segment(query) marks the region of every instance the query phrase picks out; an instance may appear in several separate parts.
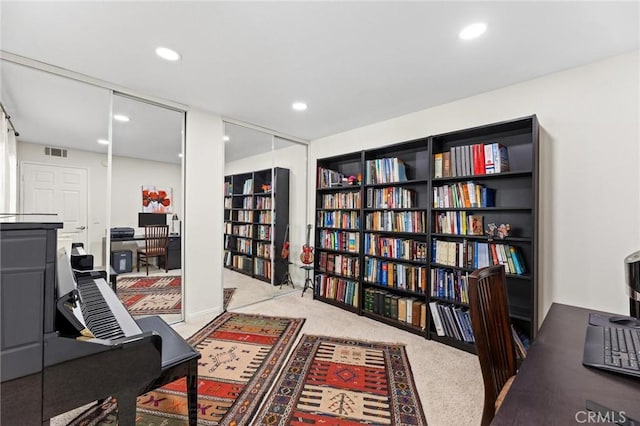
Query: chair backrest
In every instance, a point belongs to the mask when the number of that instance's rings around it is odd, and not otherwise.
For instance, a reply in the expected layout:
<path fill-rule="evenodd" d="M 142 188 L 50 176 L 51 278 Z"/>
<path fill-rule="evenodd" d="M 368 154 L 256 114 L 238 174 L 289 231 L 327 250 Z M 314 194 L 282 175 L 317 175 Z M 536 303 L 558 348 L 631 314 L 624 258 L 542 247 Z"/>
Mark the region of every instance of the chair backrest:
<path fill-rule="evenodd" d="M 485 395 L 483 417 L 483 424 L 488 424 L 495 413 L 495 402 L 501 390 L 510 377 L 515 375 L 517 371 L 517 361 L 508 309 L 506 285 L 506 278 L 504 266 L 498 265 L 474 271 L 469 277 L 469 307 L 472 326 L 485 389 Z"/>
<path fill-rule="evenodd" d="M 145 247 L 147 255 L 159 254 L 163 254 L 166 250 L 168 245 L 168 233 L 169 229 L 168 225 L 149 225 L 144 227 L 145 231 Z"/>

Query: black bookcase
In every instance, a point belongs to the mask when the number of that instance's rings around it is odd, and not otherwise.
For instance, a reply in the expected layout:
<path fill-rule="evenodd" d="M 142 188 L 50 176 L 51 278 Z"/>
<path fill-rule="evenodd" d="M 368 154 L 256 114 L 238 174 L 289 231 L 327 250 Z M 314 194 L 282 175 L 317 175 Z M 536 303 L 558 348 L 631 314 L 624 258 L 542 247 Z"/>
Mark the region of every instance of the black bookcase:
<path fill-rule="evenodd" d="M 315 298 L 413 333 L 474 353 L 476 348 L 469 337 L 466 279 L 469 273 L 487 262 L 505 262 L 510 314 L 515 330 L 531 341 L 537 332 L 537 288 L 538 124 L 535 115 L 523 118 L 456 131 L 373 149 L 317 160 L 315 248 Z M 507 151 L 509 170 L 487 174 L 483 163 L 483 173 L 474 173 L 472 145 L 478 147 L 492 144 Z M 507 239 L 489 238 L 485 231 L 488 224 L 510 224 Z M 473 190 L 473 204 L 453 205 L 452 192 L 465 188 Z M 480 227 L 471 235 L 460 224 L 461 220 Z M 448 188 L 450 199 L 443 203 L 444 188 Z M 458 221 L 458 227 L 443 228 L 443 224 L 450 224 Z M 452 161 L 451 152 L 459 153 L 457 162 Z M 447 157 L 446 168 L 442 157 Z M 521 264 L 516 267 L 516 256 Z"/>
<path fill-rule="evenodd" d="M 276 261 L 282 248 L 289 219 L 289 170 L 284 168 L 275 168 L 225 176 L 224 219 L 224 267 L 269 283 L 280 284 L 288 267 L 286 263 Z"/>

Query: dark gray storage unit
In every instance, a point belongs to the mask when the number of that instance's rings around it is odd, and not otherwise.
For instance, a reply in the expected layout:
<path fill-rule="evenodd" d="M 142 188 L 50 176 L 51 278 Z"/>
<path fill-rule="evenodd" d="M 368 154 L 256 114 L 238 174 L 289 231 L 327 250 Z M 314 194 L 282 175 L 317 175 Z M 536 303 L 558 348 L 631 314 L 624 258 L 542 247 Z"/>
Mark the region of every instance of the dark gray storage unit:
<path fill-rule="evenodd" d="M 42 393 L 43 341 L 46 334 L 55 332 L 55 309 L 54 302 L 57 229 L 62 227 L 62 223 L 47 223 L 1 222 L 0 227 L 0 326 L 1 332 L 0 361 L 1 381 L 0 388 L 0 403 L 2 407 L 0 424 L 36 424 L 41 422 L 42 410 Z M 20 395 L 31 395 L 25 399 Z"/>
<path fill-rule="evenodd" d="M 111 251 L 111 266 L 115 272 L 119 274 L 124 273 L 132 272 L 132 252 L 129 250 L 120 250 L 116 251 Z"/>

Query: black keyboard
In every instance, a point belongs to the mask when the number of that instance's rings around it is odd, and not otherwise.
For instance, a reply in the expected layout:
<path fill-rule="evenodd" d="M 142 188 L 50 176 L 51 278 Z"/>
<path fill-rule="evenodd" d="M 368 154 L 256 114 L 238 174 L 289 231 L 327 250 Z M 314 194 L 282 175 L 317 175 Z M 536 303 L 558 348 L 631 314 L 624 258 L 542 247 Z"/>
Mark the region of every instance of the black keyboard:
<path fill-rule="evenodd" d="M 124 333 L 99 289 L 93 280 L 88 280 L 78 284 L 78 290 L 82 301 L 81 306 L 81 310 L 87 327 L 95 337 L 103 339 L 113 339 L 126 336 Z"/>
<path fill-rule="evenodd" d="M 631 376 L 640 377 L 640 329 L 631 327 L 599 326 L 594 326 L 588 325 L 584 349 L 583 362 L 584 365 L 590 366 Z"/>

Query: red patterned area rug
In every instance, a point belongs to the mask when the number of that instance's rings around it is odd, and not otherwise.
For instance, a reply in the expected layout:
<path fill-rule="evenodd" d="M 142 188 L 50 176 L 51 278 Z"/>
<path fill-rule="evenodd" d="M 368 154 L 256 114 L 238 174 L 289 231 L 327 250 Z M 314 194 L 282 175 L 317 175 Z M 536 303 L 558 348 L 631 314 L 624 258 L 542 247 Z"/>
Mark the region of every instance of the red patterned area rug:
<path fill-rule="evenodd" d="M 329 337 L 304 335 L 257 416 L 252 423 L 258 425 L 315 425 L 350 426 L 363 424 L 372 425 L 427 425 L 414 382 L 404 345 L 371 342 Z"/>
<path fill-rule="evenodd" d="M 289 318 L 225 312 L 191 337 L 188 341 L 202 353 L 198 371 L 198 425 L 251 425 L 251 419 L 277 375 L 304 322 L 304 319 Z M 163 425 L 170 426 L 187 424 L 187 409 L 186 384 L 184 378 L 139 397 L 136 425 L 151 426 Z M 101 405 L 93 407 L 75 419 L 70 425 L 77 426 L 115 424 L 116 403 L 110 398 Z"/>
<path fill-rule="evenodd" d="M 143 277 L 119 277 L 117 281 L 117 293 L 119 298 L 133 316 L 147 315 L 176 314 L 181 314 L 181 276 L 165 276 L 149 277 L 145 276 Z"/>

